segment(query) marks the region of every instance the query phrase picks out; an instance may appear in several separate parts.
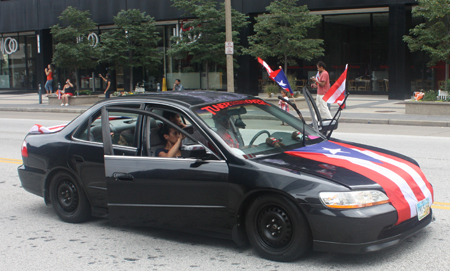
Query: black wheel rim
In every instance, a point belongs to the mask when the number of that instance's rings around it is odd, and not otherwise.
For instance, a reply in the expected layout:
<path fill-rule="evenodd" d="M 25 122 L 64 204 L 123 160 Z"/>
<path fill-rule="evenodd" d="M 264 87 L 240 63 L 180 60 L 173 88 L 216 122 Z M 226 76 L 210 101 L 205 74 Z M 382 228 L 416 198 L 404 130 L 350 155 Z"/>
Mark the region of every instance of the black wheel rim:
<path fill-rule="evenodd" d="M 267 249 L 274 250 L 282 250 L 288 246 L 289 246 L 292 241 L 293 235 L 293 226 L 289 217 L 285 211 L 281 208 L 277 206 L 269 206 L 265 207 L 259 212 L 257 220 L 257 226 L 259 237 L 263 244 Z"/>
<path fill-rule="evenodd" d="M 57 189 L 57 198 L 59 205 L 65 212 L 70 213 L 74 212 L 76 209 L 78 205 L 79 197 L 78 190 L 75 184 L 71 181 L 66 179 L 59 182 Z"/>

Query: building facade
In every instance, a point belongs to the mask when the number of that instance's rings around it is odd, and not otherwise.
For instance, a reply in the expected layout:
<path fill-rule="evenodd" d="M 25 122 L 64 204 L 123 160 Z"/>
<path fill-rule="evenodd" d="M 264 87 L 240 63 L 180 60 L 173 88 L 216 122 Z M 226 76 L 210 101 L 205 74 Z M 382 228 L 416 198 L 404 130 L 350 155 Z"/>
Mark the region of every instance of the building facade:
<path fill-rule="evenodd" d="M 347 89 L 352 93 L 371 94 L 388 94 L 390 99 L 404 99 L 411 96 L 412 92 L 421 89 L 436 89 L 438 82 L 444 78 L 443 65 L 430 68 L 426 67 L 427 57 L 422 53 L 411 53 L 401 38 L 415 25 L 422 21 L 411 16 L 412 7 L 418 3 L 413 0 L 355 0 L 325 1 L 300 0 L 298 5 L 307 5 L 310 11 L 322 16 L 322 23 L 309 32 L 309 37 L 324 39 L 325 57 L 311 61 L 298 61 L 298 65 L 288 67 L 288 73 L 295 76 L 297 89 L 308 84 L 307 79 L 317 73 L 315 65 L 318 60 L 323 60 L 327 65 L 331 80 L 337 79 L 344 69 L 345 64 L 349 64 Z M 69 5 L 81 10 L 89 10 L 92 20 L 98 24 L 98 28 L 92 31 L 97 36 L 113 27 L 113 17 L 121 10 L 138 9 L 155 18 L 161 38 L 159 49 L 164 52 L 171 46 L 170 39 L 173 35 L 181 35 L 183 30 L 184 12 L 172 7 L 173 2 L 166 0 L 17 0 L 0 2 L 0 90 L 26 90 L 30 92 L 36 92 L 39 86 L 45 84 L 44 68 L 52 61 L 53 45 L 50 27 L 61 22 L 57 18 Z M 151 71 L 143 69 L 114 71 L 114 82 L 118 90 L 131 90 L 138 82 L 145 81 L 146 90 L 156 90 L 165 78 L 169 90 L 175 79 L 180 79 L 185 88 L 190 89 L 206 88 L 206 81 L 204 67 L 190 63 L 189 59 L 179 60 L 165 56 L 160 65 Z M 235 69 L 235 92 L 257 95 L 262 89 L 267 79 L 266 73 L 252 56 L 238 56 L 239 68 Z M 231 0 L 232 7 L 250 17 L 251 24 L 246 28 L 241 30 L 241 43 L 246 46 L 247 36 L 253 34 L 254 18 L 265 12 L 265 8 L 272 0 Z M 99 66 L 96 70 L 80 71 L 80 88 L 101 89 L 103 85 L 97 74 L 106 72 L 106 67 Z M 208 69 L 210 89 L 226 90 L 226 67 L 215 66 Z M 55 82 L 63 82 L 68 75 L 60 73 Z M 270 66 L 278 66 L 276 59 L 266 59 Z"/>

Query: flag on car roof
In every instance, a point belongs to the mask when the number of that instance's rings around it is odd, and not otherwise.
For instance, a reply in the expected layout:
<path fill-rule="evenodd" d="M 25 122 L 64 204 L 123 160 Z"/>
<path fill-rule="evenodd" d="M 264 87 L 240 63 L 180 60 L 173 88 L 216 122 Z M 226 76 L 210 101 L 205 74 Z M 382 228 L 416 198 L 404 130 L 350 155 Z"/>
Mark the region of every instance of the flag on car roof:
<path fill-rule="evenodd" d="M 384 190 L 398 214 L 397 224 L 407 220 L 418 215 L 417 209 L 418 203 L 427 198 L 431 204 L 434 200 L 433 189 L 418 165 L 391 155 L 354 146 L 339 142 L 327 141 L 318 144 L 305 146 L 301 148 L 286 152 L 287 154 L 304 158 L 348 169 L 364 176 L 379 184 Z"/>
<path fill-rule="evenodd" d="M 291 88 L 287 78 L 284 72 L 281 68 L 275 71 L 273 71 L 265 61 L 258 57 L 258 62 L 262 65 L 264 66 L 268 73 L 270 78 L 276 82 L 280 87 L 287 91 L 292 95 L 294 94 Z"/>
<path fill-rule="evenodd" d="M 344 71 L 338 79 L 323 97 L 323 100 L 328 103 L 338 103 L 342 109 L 345 108 L 345 104 L 343 104 L 345 97 L 345 91 L 347 72 L 348 68 L 348 64 L 347 63 Z"/>

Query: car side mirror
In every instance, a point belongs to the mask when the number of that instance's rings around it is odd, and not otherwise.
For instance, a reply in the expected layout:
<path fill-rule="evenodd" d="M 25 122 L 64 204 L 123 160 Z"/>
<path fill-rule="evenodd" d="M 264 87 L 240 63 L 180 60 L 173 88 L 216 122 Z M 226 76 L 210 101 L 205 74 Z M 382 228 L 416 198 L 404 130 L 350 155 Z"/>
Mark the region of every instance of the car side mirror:
<path fill-rule="evenodd" d="M 235 120 L 235 126 L 238 128 L 245 129 L 246 125 L 242 120 L 240 117 L 239 118 Z"/>
<path fill-rule="evenodd" d="M 181 152 L 182 157 L 187 158 L 200 158 L 205 157 L 207 153 L 206 150 L 203 145 L 199 144 L 196 144 L 192 145 L 182 145 L 180 150 Z"/>
<path fill-rule="evenodd" d="M 328 120 L 324 120 L 321 122 L 321 126 L 319 127 L 319 131 L 322 133 L 326 134 L 328 131 L 332 131 L 337 129 L 338 127 L 338 121 L 336 120 L 331 121 L 333 120 L 326 119 Z"/>

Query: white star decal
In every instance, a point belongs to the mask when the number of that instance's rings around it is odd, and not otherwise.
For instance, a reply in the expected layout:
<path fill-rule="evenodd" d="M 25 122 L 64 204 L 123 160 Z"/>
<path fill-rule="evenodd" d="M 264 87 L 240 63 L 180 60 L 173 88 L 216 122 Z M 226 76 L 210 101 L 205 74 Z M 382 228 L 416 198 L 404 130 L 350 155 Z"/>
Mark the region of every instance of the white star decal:
<path fill-rule="evenodd" d="M 335 149 L 323 148 L 324 150 L 328 151 L 332 154 L 335 155 L 337 153 L 341 153 L 339 152 L 345 153 L 349 153 L 347 152 L 341 151 L 340 147 L 339 149 Z"/>
<path fill-rule="evenodd" d="M 288 85 L 287 84 L 283 82 L 283 80 L 279 81 L 281 82 L 278 82 L 279 85 L 284 87 L 284 86 Z"/>

